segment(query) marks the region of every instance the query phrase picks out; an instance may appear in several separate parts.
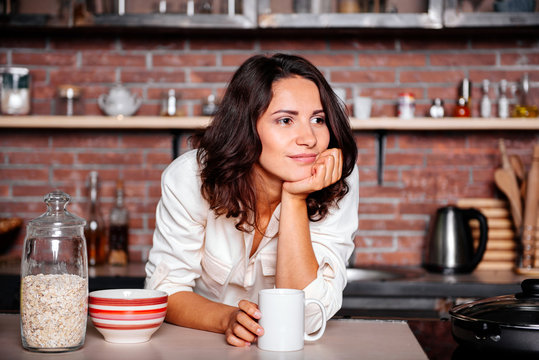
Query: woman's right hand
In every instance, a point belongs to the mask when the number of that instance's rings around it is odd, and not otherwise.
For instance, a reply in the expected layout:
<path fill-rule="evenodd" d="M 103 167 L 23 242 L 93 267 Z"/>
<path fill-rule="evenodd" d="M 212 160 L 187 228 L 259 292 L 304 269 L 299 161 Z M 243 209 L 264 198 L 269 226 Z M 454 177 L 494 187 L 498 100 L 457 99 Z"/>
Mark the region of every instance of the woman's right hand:
<path fill-rule="evenodd" d="M 256 340 L 258 336 L 263 335 L 264 331 L 262 327 L 258 324 L 257 320 L 261 318 L 261 313 L 256 304 L 246 300 L 241 300 L 238 305 L 237 309 L 231 313 L 225 333 L 226 341 L 231 345 L 241 347 L 250 346 L 252 342 Z"/>

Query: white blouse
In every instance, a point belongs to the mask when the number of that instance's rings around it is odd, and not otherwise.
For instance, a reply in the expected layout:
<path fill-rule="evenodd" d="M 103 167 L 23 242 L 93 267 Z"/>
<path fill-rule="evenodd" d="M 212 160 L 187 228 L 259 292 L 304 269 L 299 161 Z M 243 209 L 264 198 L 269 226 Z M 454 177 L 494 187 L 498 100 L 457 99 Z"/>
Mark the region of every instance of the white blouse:
<path fill-rule="evenodd" d="M 146 267 L 146 288 L 163 290 L 170 295 L 180 291 L 193 291 L 211 300 L 235 306 L 242 298 L 257 303 L 259 290 L 274 287 L 280 210 L 280 205 L 276 208 L 268 225 L 265 236 L 253 256 L 249 257 L 254 234 L 238 231 L 235 227 L 235 220 L 224 216 L 217 217 L 201 194 L 200 170 L 196 158 L 196 150 L 192 150 L 175 159 L 162 174 L 162 196 L 158 204 L 156 214 L 156 227 L 153 238 L 153 244 Z M 319 266 L 317 277 L 304 290 L 306 298 L 319 299 L 325 306 L 329 320 L 342 306 L 342 292 L 346 284 L 346 263 L 354 248 L 353 237 L 358 225 L 359 182 L 357 165 L 348 179 L 349 192 L 323 220 L 310 223 L 311 241 Z M 321 328 L 321 314 L 317 306 L 311 303 L 306 310 L 306 329 L 309 333 Z"/>

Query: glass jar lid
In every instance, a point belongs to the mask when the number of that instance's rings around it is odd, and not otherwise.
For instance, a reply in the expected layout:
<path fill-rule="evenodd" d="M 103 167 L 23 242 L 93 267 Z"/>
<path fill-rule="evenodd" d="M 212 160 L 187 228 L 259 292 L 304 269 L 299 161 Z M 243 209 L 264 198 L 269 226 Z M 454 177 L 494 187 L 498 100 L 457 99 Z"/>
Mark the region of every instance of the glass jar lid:
<path fill-rule="evenodd" d="M 539 329 L 539 279 L 525 279 L 521 285 L 523 292 L 513 295 L 507 295 L 494 297 L 480 300 L 460 305 L 455 307 L 450 310 L 450 315 L 457 319 L 468 321 L 473 321 L 488 322 L 509 327 L 514 327 L 532 329 Z"/>
<path fill-rule="evenodd" d="M 66 210 L 66 206 L 71 199 L 69 195 L 60 190 L 56 190 L 44 196 L 44 201 L 47 206 L 47 211 L 43 214 L 29 222 L 29 226 L 42 228 L 45 227 L 51 227 L 55 228 L 62 227 L 85 226 L 86 222 L 84 219 L 73 214 Z"/>

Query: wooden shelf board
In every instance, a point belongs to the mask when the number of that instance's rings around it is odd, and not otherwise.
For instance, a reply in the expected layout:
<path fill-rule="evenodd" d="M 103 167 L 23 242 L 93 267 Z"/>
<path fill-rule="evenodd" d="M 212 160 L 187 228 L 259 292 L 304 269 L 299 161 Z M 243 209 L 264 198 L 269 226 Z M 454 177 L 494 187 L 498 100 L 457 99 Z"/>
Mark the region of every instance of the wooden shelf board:
<path fill-rule="evenodd" d="M 130 117 L 92 116 L 35 116 L 0 116 L 0 128 L 71 129 L 171 129 L 192 130 L 205 128 L 212 118 L 203 116 L 187 117 L 135 116 Z M 437 131 L 486 130 L 539 130 L 539 118 L 510 118 L 506 119 L 494 118 L 445 118 L 441 119 L 423 118 L 417 118 L 406 120 L 390 117 L 382 117 L 378 118 L 362 119 L 350 118 L 352 130 L 365 131 L 386 130 L 401 131 L 414 130 L 418 131 L 427 130 Z"/>

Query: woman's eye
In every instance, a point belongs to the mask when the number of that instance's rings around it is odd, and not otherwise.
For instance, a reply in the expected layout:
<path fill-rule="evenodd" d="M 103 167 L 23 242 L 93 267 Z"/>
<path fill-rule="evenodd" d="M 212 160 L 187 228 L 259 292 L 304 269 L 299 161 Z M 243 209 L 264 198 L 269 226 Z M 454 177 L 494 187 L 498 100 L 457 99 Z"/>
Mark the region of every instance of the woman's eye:
<path fill-rule="evenodd" d="M 321 117 L 316 117 L 311 119 L 311 122 L 315 124 L 325 124 L 325 118 Z"/>
<path fill-rule="evenodd" d="M 291 123 L 292 121 L 292 119 L 290 118 L 282 118 L 278 119 L 278 121 L 279 124 L 287 125 Z"/>

